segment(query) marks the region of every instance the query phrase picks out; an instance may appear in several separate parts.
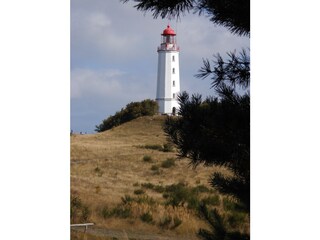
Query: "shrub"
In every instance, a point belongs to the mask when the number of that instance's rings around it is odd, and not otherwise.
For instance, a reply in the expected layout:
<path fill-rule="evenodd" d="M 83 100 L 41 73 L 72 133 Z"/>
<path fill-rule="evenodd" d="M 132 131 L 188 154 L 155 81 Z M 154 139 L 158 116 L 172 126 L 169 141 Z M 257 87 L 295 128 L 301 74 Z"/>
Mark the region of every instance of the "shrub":
<path fill-rule="evenodd" d="M 142 189 L 136 189 L 135 191 L 134 189 L 134 194 L 139 195 L 143 194 L 146 192 Z"/>
<path fill-rule="evenodd" d="M 203 203 L 207 205 L 217 206 L 220 205 L 220 199 L 218 195 L 212 195 L 214 196 L 209 196 L 203 199 L 202 200 Z"/>
<path fill-rule="evenodd" d="M 91 213 L 88 206 L 83 206 L 81 212 L 81 220 L 79 221 L 83 222 L 87 222 L 89 219 L 89 217 Z"/>
<path fill-rule="evenodd" d="M 135 187 L 141 185 L 137 182 L 132 185 L 135 186 Z"/>
<path fill-rule="evenodd" d="M 178 205 L 184 206 L 184 204 L 190 197 L 190 191 L 186 188 L 184 184 L 178 183 L 180 184 L 174 184 L 166 187 L 166 191 L 168 194 L 167 200 L 166 204 L 175 207 L 180 206 Z M 163 194 L 163 197 L 165 197 L 165 194 Z"/>
<path fill-rule="evenodd" d="M 154 192 L 155 191 L 159 193 L 163 193 L 165 191 L 165 187 L 164 187 L 160 185 L 156 185 L 154 188 Z"/>
<path fill-rule="evenodd" d="M 144 196 L 140 196 L 136 199 L 134 199 L 134 201 L 140 204 L 154 205 L 156 202 L 153 198 L 146 195 L 142 195 Z"/>
<path fill-rule="evenodd" d="M 132 197 L 129 195 L 125 195 L 125 196 L 121 198 L 123 206 L 124 205 L 129 205 L 133 202 L 140 203 L 138 204 L 143 204 L 154 205 L 156 202 L 153 198 L 146 195 L 141 195 L 136 197 Z"/>
<path fill-rule="evenodd" d="M 200 193 L 203 193 L 210 192 L 210 189 L 207 187 L 203 185 L 199 185 L 195 187 L 194 186 L 194 190 Z"/>
<path fill-rule="evenodd" d="M 196 210 L 198 209 L 200 204 L 199 200 L 197 196 L 193 196 L 191 197 L 189 196 L 186 200 L 188 204 L 188 209 L 192 209 Z"/>
<path fill-rule="evenodd" d="M 102 132 L 117 126 L 124 123 L 132 120 L 137 118 L 141 116 L 150 116 L 155 115 L 158 111 L 158 106 L 157 102 L 153 100 L 147 99 L 148 100 L 144 100 L 141 102 L 132 102 L 126 105 L 126 107 L 120 111 L 115 113 L 115 115 L 111 116 L 104 120 L 103 121 L 100 125 L 96 125 L 96 127 L 95 131 L 100 132 Z"/>
<path fill-rule="evenodd" d="M 148 155 L 146 155 L 143 157 L 143 161 L 146 162 L 152 162 L 152 157 Z"/>
<path fill-rule="evenodd" d="M 111 213 L 107 207 L 103 207 L 100 213 L 100 214 L 104 219 L 108 218 L 112 216 L 112 211 Z"/>
<path fill-rule="evenodd" d="M 156 144 L 146 144 L 144 147 L 144 148 L 149 149 L 163 151 L 163 149 L 162 145 Z"/>
<path fill-rule="evenodd" d="M 151 168 L 152 171 L 158 171 L 159 170 L 159 166 L 155 165 L 152 165 Z"/>
<path fill-rule="evenodd" d="M 161 167 L 165 168 L 169 168 L 173 166 L 175 166 L 175 159 L 173 158 L 168 158 L 168 159 L 162 162 Z"/>
<path fill-rule="evenodd" d="M 127 218 L 131 216 L 132 214 L 131 210 L 129 206 L 120 206 L 120 205 L 112 209 L 111 216 L 113 216 L 121 218 Z"/>
<path fill-rule="evenodd" d="M 232 214 L 227 217 L 227 220 L 230 226 L 234 228 L 237 227 L 238 227 L 244 223 L 245 221 L 245 219 L 247 215 L 245 212 L 233 212 Z"/>
<path fill-rule="evenodd" d="M 165 143 L 164 145 L 163 143 L 163 152 L 173 152 L 173 144 L 169 143 Z"/>
<path fill-rule="evenodd" d="M 150 183 L 142 183 L 141 186 L 148 189 L 153 189 L 154 188 L 154 184 Z"/>
<path fill-rule="evenodd" d="M 70 214 L 71 222 L 76 222 L 76 219 L 80 216 L 82 207 L 82 202 L 80 198 L 81 197 L 75 196 L 71 196 L 70 201 Z"/>
<path fill-rule="evenodd" d="M 122 203 L 125 204 L 129 204 L 134 201 L 134 197 L 133 199 L 130 195 L 126 195 L 123 197 L 121 197 Z"/>
<path fill-rule="evenodd" d="M 153 223 L 153 219 L 152 215 L 148 212 L 143 214 L 140 216 L 140 219 L 144 222 L 149 223 Z"/>
<path fill-rule="evenodd" d="M 225 211 L 236 211 L 241 209 L 241 207 L 235 202 L 228 198 L 224 198 L 223 201 L 223 207 Z"/>

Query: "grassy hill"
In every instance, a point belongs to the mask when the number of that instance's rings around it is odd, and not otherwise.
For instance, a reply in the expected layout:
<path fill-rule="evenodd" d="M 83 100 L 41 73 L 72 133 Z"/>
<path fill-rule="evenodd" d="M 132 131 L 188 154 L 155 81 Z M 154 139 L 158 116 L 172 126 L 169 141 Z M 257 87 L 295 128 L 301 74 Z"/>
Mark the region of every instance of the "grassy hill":
<path fill-rule="evenodd" d="M 94 222 L 97 228 L 139 232 L 169 236 L 181 236 L 185 239 L 196 239 L 195 234 L 199 228 L 206 228 L 206 224 L 197 216 L 195 209 L 198 201 L 205 199 L 214 206 L 223 210 L 226 201 L 210 189 L 208 182 L 209 176 L 215 171 L 221 171 L 227 174 L 225 170 L 217 168 L 200 166 L 195 169 L 191 168 L 187 159 L 176 160 L 177 152 L 169 147 L 164 150 L 163 145 L 167 144 L 167 139 L 161 127 L 166 117 L 160 116 L 139 118 L 102 133 L 83 135 L 71 135 L 71 195 L 73 199 L 72 207 L 74 205 L 72 222 Z M 80 198 L 81 204 L 76 203 Z"/>

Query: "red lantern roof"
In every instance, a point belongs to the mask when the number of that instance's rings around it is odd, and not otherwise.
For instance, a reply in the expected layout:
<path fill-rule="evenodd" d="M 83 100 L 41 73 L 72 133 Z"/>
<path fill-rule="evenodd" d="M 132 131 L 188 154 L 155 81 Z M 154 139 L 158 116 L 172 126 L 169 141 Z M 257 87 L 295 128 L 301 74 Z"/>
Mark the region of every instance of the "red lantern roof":
<path fill-rule="evenodd" d="M 167 28 L 164 30 L 162 35 L 176 35 L 173 29 L 169 27 L 171 26 L 167 25 Z"/>

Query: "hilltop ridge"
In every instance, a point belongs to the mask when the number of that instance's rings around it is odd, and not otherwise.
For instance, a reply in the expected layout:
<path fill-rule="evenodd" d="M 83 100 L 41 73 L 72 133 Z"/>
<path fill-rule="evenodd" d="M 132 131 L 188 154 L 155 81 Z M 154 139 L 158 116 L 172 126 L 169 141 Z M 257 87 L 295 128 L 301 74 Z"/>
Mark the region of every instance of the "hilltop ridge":
<path fill-rule="evenodd" d="M 76 134 L 71 136 L 71 197 L 77 197 L 81 199 L 82 205 L 88 207 L 88 214 L 87 219 L 95 223 L 97 228 L 123 230 L 131 231 L 135 230 L 147 233 L 156 233 L 160 231 L 163 236 L 190 234 L 189 239 L 195 239 L 195 234 L 200 227 L 205 229 L 206 225 L 196 215 L 192 209 L 187 208 L 188 204 L 175 207 L 165 204 L 169 201 L 165 197 L 165 190 L 170 186 L 179 186 L 184 191 L 190 191 L 197 188 L 201 188 L 208 192 L 210 188 L 208 180 L 213 171 L 222 171 L 219 168 L 199 166 L 195 169 L 189 166 L 189 159 L 176 160 L 177 151 L 173 148 L 165 152 L 163 147 L 167 142 L 167 138 L 162 128 L 166 116 L 156 116 L 140 117 L 101 133 L 81 135 Z M 74 220 L 74 222 L 82 221 L 83 209 Z M 141 217 L 147 215 L 151 214 L 151 223 Z M 161 227 L 168 219 L 172 219 L 168 224 L 168 228 Z M 178 224 L 172 220 L 177 218 Z M 124 199 L 130 201 L 125 204 Z M 129 214 L 123 216 L 124 212 Z M 165 162 L 170 164 L 165 166 Z"/>

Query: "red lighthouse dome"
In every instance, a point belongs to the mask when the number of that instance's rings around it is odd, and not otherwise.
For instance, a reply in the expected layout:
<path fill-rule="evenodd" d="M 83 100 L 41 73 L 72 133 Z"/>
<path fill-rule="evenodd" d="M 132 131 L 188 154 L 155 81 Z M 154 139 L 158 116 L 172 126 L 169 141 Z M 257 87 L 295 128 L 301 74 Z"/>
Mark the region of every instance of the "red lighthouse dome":
<path fill-rule="evenodd" d="M 171 35 L 175 36 L 176 35 L 173 29 L 168 25 L 167 24 L 167 28 L 164 30 L 162 35 Z"/>

